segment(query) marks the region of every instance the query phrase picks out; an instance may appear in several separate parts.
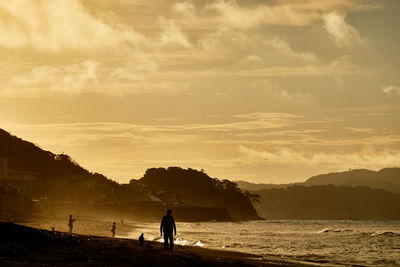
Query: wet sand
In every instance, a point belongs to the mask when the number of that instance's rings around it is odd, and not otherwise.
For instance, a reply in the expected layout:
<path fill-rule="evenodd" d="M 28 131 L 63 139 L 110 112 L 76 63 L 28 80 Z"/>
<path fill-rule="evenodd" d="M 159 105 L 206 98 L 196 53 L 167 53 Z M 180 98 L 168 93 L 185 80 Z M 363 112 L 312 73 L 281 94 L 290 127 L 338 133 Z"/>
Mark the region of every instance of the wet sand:
<path fill-rule="evenodd" d="M 115 220 L 115 218 L 106 218 L 98 216 L 84 216 L 80 214 L 76 215 L 74 214 L 72 219 L 76 219 L 74 225 L 73 232 L 86 235 L 93 235 L 98 236 L 111 237 L 111 230 L 113 222 L 116 222 L 117 228 L 116 233 L 117 237 L 128 237 L 129 233 L 135 230 L 137 226 L 136 222 L 128 221 L 124 221 L 122 225 L 120 220 Z M 68 215 L 62 215 L 64 216 L 56 215 L 45 215 L 41 214 L 24 220 L 20 222 L 16 221 L 12 221 L 23 225 L 35 228 L 47 230 L 52 230 L 53 227 L 56 231 L 65 232 L 69 232 L 68 219 Z"/>
<path fill-rule="evenodd" d="M 100 237 L 102 236 L 70 234 L 63 232 L 43 230 L 11 223 L 0 222 L 0 266 L 105 266 L 178 266 L 182 265 L 189 266 L 226 266 L 230 265 L 237 266 L 295 266 L 299 264 L 270 259 L 260 259 L 255 255 L 244 253 L 215 250 L 186 246 L 175 246 L 173 252 L 165 250 L 162 243 L 146 241 L 143 247 L 135 240 L 120 238 Z"/>

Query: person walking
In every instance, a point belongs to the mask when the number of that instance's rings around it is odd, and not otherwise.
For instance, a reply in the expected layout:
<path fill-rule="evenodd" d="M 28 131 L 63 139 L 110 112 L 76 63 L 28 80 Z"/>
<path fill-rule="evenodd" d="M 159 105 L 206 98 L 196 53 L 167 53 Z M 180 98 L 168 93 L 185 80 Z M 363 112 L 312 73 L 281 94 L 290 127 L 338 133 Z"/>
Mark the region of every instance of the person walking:
<path fill-rule="evenodd" d="M 72 233 L 73 228 L 73 224 L 76 220 L 77 219 L 73 219 L 71 214 L 70 216 L 69 214 L 69 223 L 68 224 L 69 228 L 69 232 Z"/>
<path fill-rule="evenodd" d="M 116 229 L 116 222 L 113 222 L 112 229 L 111 230 L 113 239 L 115 237 Z"/>
<path fill-rule="evenodd" d="M 161 236 L 162 236 L 164 232 L 164 245 L 165 249 L 169 249 L 173 252 L 173 244 L 174 246 L 173 239 L 173 232 L 174 232 L 176 236 L 176 227 L 174 219 L 171 215 L 173 210 L 169 209 L 168 209 L 166 214 L 162 219 L 160 227 L 160 232 Z M 168 244 L 168 239 L 169 241 L 169 247 Z"/>

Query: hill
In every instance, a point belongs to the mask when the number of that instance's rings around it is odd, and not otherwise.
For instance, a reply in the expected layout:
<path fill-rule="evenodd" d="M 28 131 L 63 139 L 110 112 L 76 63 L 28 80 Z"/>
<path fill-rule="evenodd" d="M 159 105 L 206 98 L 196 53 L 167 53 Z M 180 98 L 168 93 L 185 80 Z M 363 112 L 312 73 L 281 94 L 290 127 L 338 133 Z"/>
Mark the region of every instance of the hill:
<path fill-rule="evenodd" d="M 90 173 L 85 169 L 81 167 L 67 155 L 63 154 L 56 155 L 48 151 L 43 150 L 34 144 L 11 135 L 7 132 L 1 129 L 0 130 L 0 158 L 8 158 L 8 167 L 12 170 L 17 170 L 31 172 L 35 172 L 42 177 L 52 177 L 54 178 L 69 175 L 89 175 Z"/>
<path fill-rule="evenodd" d="M 379 188 L 396 193 L 400 193 L 400 168 L 385 168 L 378 171 L 373 171 L 365 169 L 361 169 L 342 172 L 333 173 L 325 174 L 314 176 L 305 181 L 303 185 L 307 186 L 316 185 L 325 185 L 330 184 L 335 185 L 358 186 L 366 186 L 372 188 Z"/>
<path fill-rule="evenodd" d="M 256 191 L 261 197 L 261 201 L 257 208 L 260 215 L 268 219 L 357 219 L 380 220 L 396 220 L 400 219 L 400 194 L 396 194 L 380 189 L 373 189 L 366 187 L 354 187 L 327 185 L 316 185 L 314 186 L 292 186 L 285 188 L 275 188 Z"/>
<path fill-rule="evenodd" d="M 373 188 L 380 188 L 395 193 L 400 193 L 400 168 L 385 168 L 378 171 L 374 171 L 365 169 L 359 169 L 342 172 L 316 175 L 308 179 L 304 182 L 285 184 L 272 184 L 252 183 L 244 181 L 235 181 L 242 190 L 258 191 L 264 189 L 281 188 L 286 188 L 290 186 L 297 185 L 309 186 L 316 185 L 338 185 L 336 186 L 344 185 L 352 187 L 363 186 Z"/>
<path fill-rule="evenodd" d="M 209 177 L 205 172 L 192 169 L 184 169 L 177 167 L 170 167 L 168 168 L 156 168 L 148 169 L 143 177 L 139 181 L 155 192 L 172 192 L 172 201 L 178 202 L 182 205 L 202 206 L 227 207 L 229 214 L 234 218 L 252 220 L 260 218 L 252 205 L 252 199 L 253 195 L 247 193 L 243 193 L 237 186 L 237 184 L 228 180 L 221 180 Z"/>
<path fill-rule="evenodd" d="M 100 174 L 96 173 L 92 173 L 80 166 L 67 155 L 63 154 L 53 154 L 52 152 L 44 150 L 32 143 L 11 135 L 0 128 L 0 157 L 1 161 L 0 172 L 0 186 L 18 189 L 18 192 L 33 199 L 45 199 L 49 201 L 66 201 L 82 203 L 87 203 L 91 201 L 102 202 L 107 202 L 114 201 L 117 197 L 115 193 L 119 191 L 120 185 Z"/>
<path fill-rule="evenodd" d="M 0 213 L 24 213 L 34 205 L 39 206 L 39 210 L 53 212 L 68 212 L 72 210 L 104 216 L 133 217 L 137 219 L 158 219 L 165 211 L 167 205 L 173 208 L 177 219 L 188 221 L 195 220 L 229 220 L 233 217 L 240 220 L 257 219 L 259 218 L 251 203 L 251 194 L 242 193 L 235 184 L 227 180 L 212 179 L 202 172 L 192 170 L 188 170 L 189 175 L 184 175 L 184 180 L 177 183 L 169 183 L 164 187 L 157 184 L 158 169 L 149 169 L 140 181 L 134 180 L 129 184 L 119 184 L 98 173 L 92 173 L 82 167 L 67 155 L 63 154 L 58 155 L 44 150 L 32 143 L 11 135 L 0 128 Z M 182 168 L 168 168 L 166 177 L 175 176 L 182 178 Z M 203 184 L 207 186 L 207 191 L 197 191 L 193 202 L 185 192 L 193 192 L 193 188 L 202 189 Z M 184 202 L 178 202 L 167 193 L 176 192 Z M 161 197 L 161 201 L 150 192 L 160 193 L 160 189 L 168 191 L 157 195 Z M 235 207 L 231 207 L 228 214 L 228 205 L 233 203 Z M 221 196 L 214 197 L 215 193 Z M 18 203 L 13 206 L 9 203 Z"/>

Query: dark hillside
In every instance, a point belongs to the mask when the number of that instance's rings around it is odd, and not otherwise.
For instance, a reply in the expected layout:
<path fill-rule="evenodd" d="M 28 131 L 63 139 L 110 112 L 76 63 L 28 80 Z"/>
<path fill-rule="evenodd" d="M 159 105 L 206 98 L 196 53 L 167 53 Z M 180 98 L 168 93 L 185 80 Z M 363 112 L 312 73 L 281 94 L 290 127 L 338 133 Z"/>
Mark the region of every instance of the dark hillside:
<path fill-rule="evenodd" d="M 116 197 L 114 193 L 120 185 L 115 182 L 98 173 L 91 173 L 80 166 L 67 155 L 63 154 L 58 155 L 48 151 L 43 150 L 34 144 L 12 135 L 0 128 L 0 159 L 3 158 L 7 159 L 8 177 L 3 177 L 2 182 L 3 186 L 7 184 L 17 188 L 23 194 L 34 199 L 42 199 L 62 201 L 70 201 L 86 203 L 89 201 L 114 201 Z M 0 165 L 0 169 L 5 167 Z"/>
<path fill-rule="evenodd" d="M 145 174 L 139 181 L 147 186 L 156 193 L 161 191 L 168 191 L 173 192 L 175 200 L 181 202 L 182 205 L 197 206 L 226 207 L 233 218 L 242 219 L 260 219 L 251 202 L 251 195 L 244 193 L 238 188 L 236 184 L 228 180 L 221 180 L 209 177 L 206 173 L 192 169 L 184 169 L 177 167 L 170 167 L 168 168 L 156 168 L 148 169 Z"/>
<path fill-rule="evenodd" d="M 0 130 L 0 158 L 8 158 L 8 167 L 12 170 L 35 172 L 39 173 L 40 176 L 47 177 L 51 176 L 54 177 L 58 177 L 68 175 L 88 175 L 89 173 L 86 169 L 82 168 L 67 155 L 63 154 L 56 155 L 48 151 L 43 150 L 34 144 L 11 135 L 7 132 L 1 129 Z"/>
<path fill-rule="evenodd" d="M 165 211 L 166 206 L 173 207 L 178 218 L 189 221 L 194 220 L 204 221 L 211 220 L 229 220 L 233 217 L 239 219 L 255 219 L 259 218 L 250 201 L 252 195 L 242 193 L 235 184 L 227 180 L 212 179 L 204 173 L 189 169 L 188 171 L 179 168 L 157 169 L 151 169 L 147 171 L 143 179 L 144 183 L 134 180 L 129 184 L 120 184 L 97 173 L 92 173 L 81 167 L 66 154 L 57 155 L 44 150 L 32 143 L 11 135 L 7 132 L 0 129 L 0 213 L 26 213 L 34 203 L 38 210 L 53 213 L 61 212 L 78 211 L 85 213 L 115 216 L 131 216 L 143 219 L 158 219 Z M 164 191 L 159 194 L 153 195 L 149 191 Z M 163 184 L 164 180 L 159 177 L 165 177 L 172 178 Z M 231 215 L 228 214 L 228 205 Z"/>

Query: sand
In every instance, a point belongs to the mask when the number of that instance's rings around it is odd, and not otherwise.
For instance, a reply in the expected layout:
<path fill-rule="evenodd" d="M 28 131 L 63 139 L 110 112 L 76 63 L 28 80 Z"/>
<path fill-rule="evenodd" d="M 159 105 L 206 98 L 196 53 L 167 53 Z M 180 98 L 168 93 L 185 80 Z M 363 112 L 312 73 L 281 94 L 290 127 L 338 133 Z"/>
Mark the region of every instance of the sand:
<path fill-rule="evenodd" d="M 115 238 L 90 235 L 71 234 L 62 232 L 33 228 L 12 223 L 0 222 L 0 266 L 183 266 L 226 266 L 230 265 L 237 266 L 298 266 L 298 263 L 283 262 L 277 259 L 262 259 L 253 254 L 216 250 L 186 246 L 175 246 L 173 251 L 164 250 L 162 243 L 146 241 L 143 247 L 135 240 L 123 238 Z"/>

